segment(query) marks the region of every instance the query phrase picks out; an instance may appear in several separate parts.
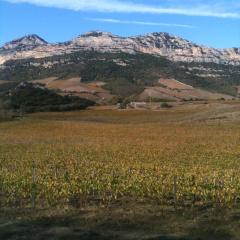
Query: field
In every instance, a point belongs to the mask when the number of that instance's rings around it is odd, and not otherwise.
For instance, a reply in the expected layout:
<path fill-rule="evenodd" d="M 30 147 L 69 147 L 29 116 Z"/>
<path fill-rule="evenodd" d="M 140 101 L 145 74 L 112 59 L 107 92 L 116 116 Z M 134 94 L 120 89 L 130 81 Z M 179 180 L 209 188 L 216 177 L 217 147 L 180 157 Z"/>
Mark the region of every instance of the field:
<path fill-rule="evenodd" d="M 239 228 L 240 181 L 239 166 L 240 146 L 240 127 L 238 118 L 240 111 L 239 102 L 214 103 L 190 103 L 161 111 L 94 109 L 79 112 L 59 113 L 40 113 L 29 115 L 20 120 L 0 123 L 0 201 L 1 206 L 0 231 L 6 239 L 17 239 L 15 234 L 10 234 L 13 227 L 22 233 L 17 223 L 11 219 L 11 225 L 1 224 L 2 219 L 12 217 L 12 207 L 16 211 L 14 215 L 25 219 L 26 215 L 31 216 L 31 224 L 38 224 L 45 219 L 52 228 L 58 223 L 59 239 L 70 239 L 62 237 L 61 231 L 67 236 L 69 229 L 62 229 L 65 222 L 58 222 L 56 215 L 67 221 L 77 220 L 82 229 L 96 229 L 110 235 L 114 233 L 116 237 L 88 236 L 73 239 L 233 239 L 239 232 L 231 230 Z M 207 216 L 207 221 L 214 219 L 213 228 L 199 236 L 199 226 L 194 228 L 193 223 L 200 219 L 201 225 L 207 227 L 209 222 L 201 222 Z M 48 218 L 43 214 L 50 211 L 55 217 Z M 224 230 L 225 224 L 231 224 L 231 229 Z M 75 216 L 68 217 L 72 210 Z M 54 214 L 50 209 L 58 209 Z M 56 236 L 56 232 L 47 233 Z M 25 209 L 24 216 L 20 209 Z M 226 217 L 221 222 L 223 213 Z M 126 236 L 126 232 L 134 234 Z M 100 225 L 99 218 L 104 222 Z M 119 238 L 122 233 L 125 238 Z M 189 235 L 190 228 L 193 235 Z"/>
<path fill-rule="evenodd" d="M 191 86 L 178 81 L 174 79 L 170 79 L 160 78 L 158 82 L 159 82 L 160 86 L 147 87 L 140 95 L 139 98 L 143 100 L 150 97 L 157 99 L 166 99 L 175 101 L 179 101 L 181 99 L 206 99 L 210 100 L 225 99 L 231 100 L 233 97 L 229 95 L 211 92 L 199 88 L 195 88 Z"/>
<path fill-rule="evenodd" d="M 110 100 L 113 96 L 106 90 L 101 87 L 105 85 L 106 84 L 102 82 L 82 83 L 80 78 L 79 77 L 67 79 L 62 79 L 60 80 L 54 77 L 49 78 L 37 80 L 33 80 L 32 83 L 37 83 L 44 84 L 48 89 L 55 90 L 64 95 L 70 94 L 95 101 L 108 100 Z"/>

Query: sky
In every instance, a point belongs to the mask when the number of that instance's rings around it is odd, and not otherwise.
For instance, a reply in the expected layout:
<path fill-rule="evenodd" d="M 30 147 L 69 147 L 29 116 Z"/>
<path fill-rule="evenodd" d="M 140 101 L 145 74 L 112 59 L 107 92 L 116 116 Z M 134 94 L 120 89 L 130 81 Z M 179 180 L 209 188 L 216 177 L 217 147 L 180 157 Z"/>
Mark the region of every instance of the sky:
<path fill-rule="evenodd" d="M 122 36 L 131 36 L 140 35 L 153 32 L 167 32 L 187 39 L 199 44 L 205 45 L 218 48 L 240 47 L 240 0 L 0 0 L 0 45 L 28 34 L 36 34 L 43 38 L 49 42 L 60 42 L 67 41 L 83 33 L 93 30 L 107 31 Z"/>

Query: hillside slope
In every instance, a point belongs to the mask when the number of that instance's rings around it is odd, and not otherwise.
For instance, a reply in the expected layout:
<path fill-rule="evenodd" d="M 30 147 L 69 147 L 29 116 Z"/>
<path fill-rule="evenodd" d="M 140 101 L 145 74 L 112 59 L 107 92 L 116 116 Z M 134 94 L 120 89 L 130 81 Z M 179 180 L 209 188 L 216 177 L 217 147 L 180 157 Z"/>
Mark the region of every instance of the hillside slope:
<path fill-rule="evenodd" d="M 79 78 L 82 84 L 100 82 L 104 83 L 102 87 L 110 94 L 124 96 L 137 95 L 142 93 L 146 87 L 160 87 L 159 78 L 174 79 L 190 86 L 213 92 L 228 94 L 237 97 L 240 84 L 240 56 L 238 48 L 220 50 L 197 45 L 184 39 L 165 33 L 155 33 L 134 37 L 124 38 L 108 33 L 95 31 L 84 34 L 68 42 L 56 44 L 51 44 L 36 35 L 30 35 L 6 44 L 0 50 L 0 81 L 15 82 L 38 80 L 53 77 L 61 79 Z M 70 92 L 74 92 L 73 87 Z M 0 88 L 7 85 L 1 85 Z"/>
<path fill-rule="evenodd" d="M 201 88 L 211 91 L 229 94 L 236 96 L 237 92 L 236 86 L 240 85 L 240 67 L 231 65 L 208 64 L 175 62 L 168 60 L 163 57 L 157 57 L 146 54 L 109 53 L 103 53 L 92 51 L 86 51 L 51 57 L 38 59 L 29 59 L 8 61 L 0 71 L 0 79 L 10 81 L 26 81 L 51 77 L 57 77 L 61 79 L 66 79 L 74 77 L 80 77 L 82 83 L 88 83 L 97 81 L 106 82 L 104 88 L 108 90 L 113 94 L 127 96 L 134 94 L 138 94 L 142 92 L 146 86 L 152 86 L 159 85 L 158 80 L 161 78 L 172 78 L 194 87 Z M 216 73 L 211 75 L 211 71 Z"/>

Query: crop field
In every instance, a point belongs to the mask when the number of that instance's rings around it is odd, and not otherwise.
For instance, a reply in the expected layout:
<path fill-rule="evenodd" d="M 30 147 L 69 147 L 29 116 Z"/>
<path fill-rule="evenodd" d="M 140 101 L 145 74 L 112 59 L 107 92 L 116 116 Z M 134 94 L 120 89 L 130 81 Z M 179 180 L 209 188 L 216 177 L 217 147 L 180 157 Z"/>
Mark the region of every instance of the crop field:
<path fill-rule="evenodd" d="M 96 202 L 104 205 L 119 201 L 137 201 L 146 200 L 153 201 L 160 205 L 169 205 L 177 207 L 210 205 L 232 207 L 239 204 L 240 198 L 240 144 L 240 126 L 238 121 L 185 121 L 196 114 L 196 110 L 187 108 L 183 110 L 164 110 L 156 112 L 142 111 L 93 110 L 65 113 L 42 113 L 30 115 L 21 120 L 0 123 L 0 207 L 13 206 L 41 208 L 45 207 L 69 205 L 80 207 L 89 202 Z"/>

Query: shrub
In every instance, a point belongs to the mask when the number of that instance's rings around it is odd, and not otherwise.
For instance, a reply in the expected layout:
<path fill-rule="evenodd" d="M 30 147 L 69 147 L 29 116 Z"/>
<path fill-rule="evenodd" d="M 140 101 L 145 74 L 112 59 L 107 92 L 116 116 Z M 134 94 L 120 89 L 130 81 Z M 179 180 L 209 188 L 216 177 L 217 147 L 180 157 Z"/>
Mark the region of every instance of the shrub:
<path fill-rule="evenodd" d="M 7 108 L 6 106 L 7 106 L 2 100 L 1 98 L 0 101 L 0 121 L 4 121 L 12 119 L 17 115 L 13 110 Z"/>
<path fill-rule="evenodd" d="M 120 103 L 120 107 L 121 109 L 125 109 L 131 102 L 135 101 L 135 96 L 132 96 L 124 98 L 122 102 Z"/>
<path fill-rule="evenodd" d="M 164 102 L 162 103 L 161 104 L 161 108 L 172 108 L 172 105 L 169 104 L 165 102 Z"/>
<path fill-rule="evenodd" d="M 109 104 L 114 105 L 116 105 L 120 103 L 121 104 L 123 102 L 124 98 L 120 96 L 114 96 L 113 98 L 109 100 Z"/>

